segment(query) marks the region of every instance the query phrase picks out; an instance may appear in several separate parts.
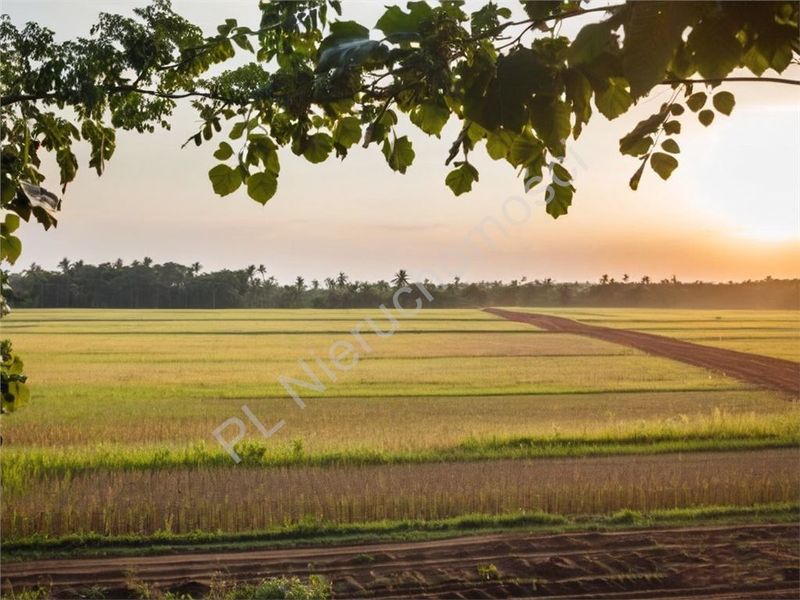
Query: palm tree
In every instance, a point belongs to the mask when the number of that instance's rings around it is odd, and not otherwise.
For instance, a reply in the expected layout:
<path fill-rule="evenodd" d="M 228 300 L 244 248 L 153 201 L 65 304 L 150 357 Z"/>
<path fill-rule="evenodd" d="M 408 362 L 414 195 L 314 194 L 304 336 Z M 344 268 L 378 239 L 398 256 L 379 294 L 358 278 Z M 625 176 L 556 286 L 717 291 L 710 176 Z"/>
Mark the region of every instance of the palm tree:
<path fill-rule="evenodd" d="M 200 271 L 202 269 L 202 265 L 198 262 L 194 262 L 190 267 L 190 270 L 193 275 L 197 275 Z"/>
<path fill-rule="evenodd" d="M 266 269 L 264 265 L 260 263 L 257 269 L 258 273 L 262 276 L 262 281 L 266 282 Z"/>
<path fill-rule="evenodd" d="M 295 282 L 295 286 L 298 292 L 302 292 L 305 288 L 305 281 L 303 277 L 302 276 L 298 276 Z"/>
<path fill-rule="evenodd" d="M 120 258 L 119 258 L 113 263 L 113 267 L 116 269 L 120 269 L 123 268 L 124 264 L 123 260 Z"/>
<path fill-rule="evenodd" d="M 641 278 L 641 283 L 645 285 L 646 285 L 650 284 L 651 280 L 652 279 L 648 276 L 646 275 Z"/>
<path fill-rule="evenodd" d="M 70 261 L 65 256 L 58 264 L 58 266 L 62 271 L 65 275 L 68 274 L 70 266 Z"/>
<path fill-rule="evenodd" d="M 317 279 L 313 279 L 312 282 L 312 289 L 317 290 L 319 289 L 320 285 L 319 281 Z"/>
<path fill-rule="evenodd" d="M 609 283 L 609 275 L 607 274 L 603 274 L 600 279 L 600 283 L 604 285 Z"/>
<path fill-rule="evenodd" d="M 328 277 L 329 278 L 325 278 L 324 282 L 327 288 L 331 289 L 336 286 L 336 282 L 335 279 Z"/>
<path fill-rule="evenodd" d="M 248 284 L 252 284 L 254 279 L 254 275 L 256 271 L 256 269 L 255 265 L 249 265 L 245 270 L 246 273 L 248 278 Z"/>
<path fill-rule="evenodd" d="M 151 257 L 145 256 L 142 262 L 143 266 L 148 267 L 152 266 L 153 260 Z"/>
<path fill-rule="evenodd" d="M 622 279 L 623 283 L 627 283 L 628 282 L 630 278 L 628 274 L 626 273 L 624 273 Z"/>
<path fill-rule="evenodd" d="M 337 277 L 336 280 L 337 286 L 343 288 L 347 285 L 348 281 L 348 277 L 344 272 L 340 272 Z"/>
<path fill-rule="evenodd" d="M 406 270 L 400 269 L 395 275 L 395 277 L 390 281 L 397 287 L 403 287 L 408 285 L 408 275 Z"/>

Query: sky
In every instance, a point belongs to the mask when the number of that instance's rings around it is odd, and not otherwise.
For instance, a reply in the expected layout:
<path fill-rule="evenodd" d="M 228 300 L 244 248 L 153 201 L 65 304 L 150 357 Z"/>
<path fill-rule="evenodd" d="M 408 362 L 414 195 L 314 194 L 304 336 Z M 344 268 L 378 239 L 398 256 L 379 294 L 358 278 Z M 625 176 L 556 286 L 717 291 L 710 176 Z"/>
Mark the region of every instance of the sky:
<path fill-rule="evenodd" d="M 569 215 L 555 220 L 545 213 L 540 187 L 527 194 L 509 164 L 475 156 L 481 179 L 469 194 L 454 197 L 443 181 L 450 168 L 443 163 L 459 127 L 452 118 L 439 140 L 401 123 L 413 141 L 417 159 L 404 176 L 391 171 L 377 148 L 354 148 L 344 162 L 333 158 L 316 166 L 283 150 L 278 192 L 265 207 L 249 200 L 244 189 L 222 199 L 213 193 L 206 173 L 216 162 L 211 155 L 217 144 L 180 147 L 197 129 L 197 118 L 187 105 L 176 110 L 172 130 L 146 135 L 118 133 L 117 150 L 101 179 L 87 167 L 83 150 L 77 180 L 66 189 L 58 228 L 45 233 L 38 224 L 23 224 L 22 268 L 34 262 L 51 269 L 64 257 L 93 263 L 150 256 L 157 262 L 201 263 L 205 270 L 262 264 L 283 283 L 300 276 L 321 279 L 345 270 L 353 279 L 388 279 L 401 267 L 416 278 L 478 280 L 553 278 L 558 281 L 595 280 L 602 274 L 622 276 L 720 281 L 800 276 L 800 87 L 776 84 L 731 83 L 725 88 L 735 93 L 737 105 L 730 117 L 719 116 L 708 129 L 684 115 L 679 167 L 666 183 L 648 169 L 636 193 L 627 184 L 639 161 L 618 153 L 618 140 L 640 120 L 655 112 L 671 90 L 659 87 L 627 114 L 610 122 L 597 113 L 565 159 L 577 189 Z M 60 40 L 86 33 L 100 11 L 127 13 L 142 2 L 81 0 L 3 0 L 2 9 L 17 26 L 32 19 L 54 30 Z M 236 17 L 242 25 L 258 25 L 257 1 L 190 0 L 173 2 L 174 9 L 211 33 L 225 18 Z M 386 2 L 345 1 L 344 17 L 374 25 Z M 783 75 L 800 79 L 800 67 Z M 48 169 L 48 180 L 56 180 L 56 171 Z M 581 22 L 564 26 L 567 34 Z"/>

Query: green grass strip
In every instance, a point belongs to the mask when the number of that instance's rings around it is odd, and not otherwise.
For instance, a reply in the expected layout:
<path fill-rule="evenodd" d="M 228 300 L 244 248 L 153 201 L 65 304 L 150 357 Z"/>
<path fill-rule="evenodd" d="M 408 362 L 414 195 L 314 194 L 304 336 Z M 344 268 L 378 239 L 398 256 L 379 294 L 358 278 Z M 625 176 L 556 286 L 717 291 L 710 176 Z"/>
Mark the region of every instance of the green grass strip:
<path fill-rule="evenodd" d="M 647 430 L 597 436 L 495 437 L 483 439 L 469 439 L 455 446 L 405 451 L 385 451 L 369 448 L 306 452 L 299 441 L 278 447 L 256 442 L 243 442 L 236 446 L 241 460 L 239 467 L 277 468 L 282 467 L 330 467 L 475 461 L 507 459 L 555 458 L 624 455 L 646 455 L 681 452 L 705 452 L 800 447 L 800 433 L 792 421 L 780 426 L 748 431 L 738 428 L 691 431 L 665 429 L 659 432 Z M 69 476 L 101 470 L 116 471 L 188 468 L 221 468 L 237 466 L 229 454 L 219 447 L 197 443 L 182 447 L 156 447 L 102 446 L 85 449 L 5 449 L 0 458 L 3 484 L 6 492 L 18 491 L 33 480 L 50 476 Z"/>

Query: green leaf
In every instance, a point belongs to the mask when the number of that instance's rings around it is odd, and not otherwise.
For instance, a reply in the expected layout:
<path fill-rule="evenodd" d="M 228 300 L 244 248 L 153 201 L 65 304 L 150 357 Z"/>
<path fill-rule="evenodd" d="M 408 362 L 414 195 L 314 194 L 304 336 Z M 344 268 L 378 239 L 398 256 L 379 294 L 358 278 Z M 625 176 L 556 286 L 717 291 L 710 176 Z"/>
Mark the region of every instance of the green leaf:
<path fill-rule="evenodd" d="M 554 218 L 567 214 L 569 208 L 571 204 L 575 189 L 571 184 L 571 176 L 567 170 L 562 166 L 558 164 L 553 164 L 553 181 L 547 188 L 545 197 L 546 205 L 546 212 Z"/>
<path fill-rule="evenodd" d="M 692 112 L 696 112 L 702 108 L 705 104 L 707 99 L 707 95 L 703 92 L 698 92 L 693 94 L 686 100 L 686 104 Z"/>
<path fill-rule="evenodd" d="M 342 119 L 336 124 L 333 133 L 333 139 L 335 143 L 347 148 L 360 141 L 361 137 L 361 124 L 357 117 L 350 116 Z"/>
<path fill-rule="evenodd" d="M 680 153 L 680 148 L 676 141 L 670 138 L 664 141 L 661 145 L 662 149 L 669 153 L 676 154 Z"/>
<path fill-rule="evenodd" d="M 527 130 L 515 138 L 511 146 L 510 155 L 510 161 L 514 166 L 523 167 L 527 166 L 535 162 L 542 157 L 544 150 L 544 145 Z"/>
<path fill-rule="evenodd" d="M 486 142 L 486 146 L 487 152 L 493 160 L 505 159 L 510 153 L 514 140 L 514 136 L 503 129 L 488 132 Z"/>
<path fill-rule="evenodd" d="M 317 133 L 308 138 L 303 149 L 303 155 L 310 163 L 319 163 L 325 161 L 333 148 L 333 139 L 328 134 L 322 133 Z"/>
<path fill-rule="evenodd" d="M 2 244 L 0 244 L 0 260 L 5 260 L 13 265 L 21 254 L 22 248 L 21 240 L 17 237 L 12 235 L 2 236 Z"/>
<path fill-rule="evenodd" d="M 226 160 L 233 155 L 233 149 L 228 143 L 223 141 L 224 142 L 220 142 L 218 150 L 214 152 L 213 156 L 219 160 Z"/>
<path fill-rule="evenodd" d="M 721 91 L 713 96 L 713 105 L 717 111 L 726 115 L 730 115 L 735 105 L 735 99 L 732 93 L 725 91 Z"/>
<path fill-rule="evenodd" d="M 411 39 L 419 39 L 422 26 L 432 17 L 433 11 L 425 2 L 410 2 L 406 5 L 410 12 L 405 13 L 399 6 L 390 6 L 376 23 L 375 28 L 384 33 L 388 40 L 393 42 L 404 41 Z"/>
<path fill-rule="evenodd" d="M 638 155 L 633 152 L 642 146 L 642 139 L 650 139 L 648 136 L 655 133 L 667 117 L 667 111 L 663 108 L 662 110 L 639 122 L 634 129 L 620 140 L 620 153 L 625 154 Z"/>
<path fill-rule="evenodd" d="M 479 175 L 477 170 L 471 165 L 465 162 L 450 172 L 446 178 L 445 183 L 453 192 L 457 196 L 470 191 L 474 182 L 478 181 Z"/>
<path fill-rule="evenodd" d="M 640 156 L 648 152 L 653 143 L 653 138 L 649 136 L 636 139 L 623 138 L 620 142 L 620 153 L 622 154 L 634 156 Z"/>
<path fill-rule="evenodd" d="M 593 92 L 590 81 L 580 72 L 576 70 L 568 69 L 563 74 L 565 85 L 566 100 L 571 104 L 573 112 L 575 116 L 575 123 L 573 127 L 573 136 L 576 140 L 581 133 L 583 124 L 588 123 L 592 113 L 591 100 Z"/>
<path fill-rule="evenodd" d="M 245 130 L 246 124 L 245 122 L 238 122 L 233 125 L 229 134 L 230 139 L 237 139 L 241 137 Z"/>
<path fill-rule="evenodd" d="M 703 78 L 710 79 L 723 79 L 742 61 L 743 48 L 736 36 L 737 28 L 723 11 L 714 11 L 706 14 L 698 24 L 694 26 L 687 39 L 687 48 L 691 54 L 698 71 Z"/>
<path fill-rule="evenodd" d="M 410 116 L 411 121 L 426 133 L 430 135 L 435 135 L 438 137 L 444 126 L 447 122 L 450 116 L 450 110 L 445 106 L 430 101 L 426 101 L 421 104 L 411 111 Z"/>
<path fill-rule="evenodd" d="M 758 44 L 754 43 L 742 57 L 742 61 L 745 67 L 746 67 L 757 76 L 761 76 L 771 65 L 769 59 L 764 54 Z"/>
<path fill-rule="evenodd" d="M 701 111 L 698 115 L 698 119 L 700 123 L 707 127 L 713 122 L 714 118 L 714 113 L 711 109 L 706 109 Z"/>
<path fill-rule="evenodd" d="M 553 154 L 562 157 L 565 153 L 565 141 L 569 136 L 571 127 L 569 106 L 564 102 L 557 99 L 553 100 L 537 97 L 530 103 L 530 120 L 539 137 Z"/>
<path fill-rule="evenodd" d="M 641 98 L 665 78 L 668 67 L 680 42 L 683 30 L 692 22 L 697 10 L 695 2 L 678 2 L 667 5 L 660 2 L 635 2 L 627 5 L 630 14 L 624 23 L 625 32 L 622 50 L 622 62 L 625 75 L 630 84 L 631 93 L 634 99 Z"/>
<path fill-rule="evenodd" d="M 585 63 L 590 62 L 607 50 L 612 50 L 616 48 L 617 44 L 617 39 L 616 35 L 612 33 L 612 26 L 607 22 L 601 22 L 586 25 L 580 30 L 571 44 L 567 53 L 568 64 L 572 67 Z"/>
<path fill-rule="evenodd" d="M 641 164 L 629 181 L 629 185 L 632 190 L 637 191 L 638 187 L 647 162 L 646 160 L 642 160 Z"/>
<path fill-rule="evenodd" d="M 681 133 L 681 122 L 674 120 L 673 121 L 669 121 L 664 124 L 664 131 L 669 135 L 675 135 Z"/>
<path fill-rule="evenodd" d="M 268 136 L 264 134 L 257 133 L 248 135 L 249 147 L 249 152 L 256 160 L 253 164 L 257 164 L 258 160 L 262 162 L 267 170 L 275 176 L 279 175 L 280 169 L 279 158 L 275 144 Z"/>
<path fill-rule="evenodd" d="M 251 174 L 247 181 L 247 192 L 250 197 L 263 205 L 273 197 L 277 189 L 277 179 L 272 173 L 266 172 Z"/>
<path fill-rule="evenodd" d="M 406 135 L 396 139 L 393 144 L 389 144 L 388 139 L 384 144 L 383 150 L 390 168 L 401 173 L 405 173 L 407 169 L 413 162 L 415 155 L 412 144 Z"/>
<path fill-rule="evenodd" d="M 20 219 L 18 215 L 11 213 L 7 213 L 3 225 L 3 233 L 4 235 L 12 233 L 17 230 L 20 224 Z"/>
<path fill-rule="evenodd" d="M 526 104 L 535 93 L 543 89 L 552 78 L 552 73 L 539 55 L 527 48 L 518 48 L 508 55 L 498 57 L 496 65 L 496 73 L 484 92 L 483 84 L 476 86 L 480 89 L 469 89 L 465 101 L 465 115 L 486 129 L 493 130 L 501 126 L 510 131 L 519 131 L 528 120 Z"/>
<path fill-rule="evenodd" d="M 595 103 L 599 111 L 607 118 L 611 120 L 626 112 L 632 103 L 632 98 L 627 89 L 627 83 L 623 78 L 611 77 L 608 81 L 609 84 L 605 90 L 595 95 Z"/>
<path fill-rule="evenodd" d="M 220 164 L 212 168 L 208 174 L 215 192 L 222 197 L 232 193 L 238 189 L 242 182 L 241 174 L 239 170 L 230 167 L 224 164 Z"/>
<path fill-rule="evenodd" d="M 653 169 L 662 179 L 667 180 L 678 165 L 678 161 L 671 155 L 659 152 L 655 152 L 651 157 L 650 162 Z"/>

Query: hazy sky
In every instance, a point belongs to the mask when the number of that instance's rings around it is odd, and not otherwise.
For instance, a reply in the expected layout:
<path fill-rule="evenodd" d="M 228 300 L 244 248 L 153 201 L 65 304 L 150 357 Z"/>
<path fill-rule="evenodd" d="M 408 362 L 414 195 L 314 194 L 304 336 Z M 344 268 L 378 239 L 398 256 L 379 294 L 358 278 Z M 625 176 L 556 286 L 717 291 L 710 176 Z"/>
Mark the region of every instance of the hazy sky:
<path fill-rule="evenodd" d="M 172 131 L 149 135 L 119 134 L 117 153 L 100 179 L 83 162 L 76 181 L 66 191 L 58 229 L 46 233 L 36 224 L 23 225 L 25 267 L 32 261 L 52 268 L 63 256 L 93 262 L 150 257 L 157 261 L 199 262 L 209 269 L 262 263 L 283 282 L 295 277 L 322 278 L 343 270 L 358 279 L 388 278 L 400 267 L 419 277 L 476 279 L 553 278 L 558 280 L 595 279 L 601 274 L 661 277 L 716 280 L 800 276 L 800 89 L 791 85 L 729 83 L 738 103 L 731 117 L 718 117 L 708 130 L 684 114 L 680 166 L 667 183 L 648 170 L 637 193 L 629 190 L 628 181 L 639 162 L 618 153 L 618 139 L 658 107 L 670 90 L 660 87 L 629 114 L 611 122 L 596 114 L 566 160 L 578 187 L 570 214 L 555 221 L 544 212 L 540 188 L 526 195 L 509 164 L 477 159 L 481 179 L 470 194 L 455 198 L 444 185 L 444 159 L 459 127 L 451 120 L 439 141 L 409 127 L 417 160 L 404 176 L 391 171 L 376 147 L 354 149 L 347 160 L 312 165 L 284 150 L 278 192 L 265 208 L 249 199 L 243 190 L 221 199 L 212 192 L 206 173 L 215 162 L 211 155 L 217 143 L 180 150 L 182 142 L 196 131 L 197 121 L 190 108 L 177 110 Z M 2 9 L 17 24 L 33 19 L 55 30 L 61 38 L 87 33 L 100 10 L 126 12 L 141 2 L 3 0 Z M 257 2 L 195 1 L 174 3 L 175 9 L 209 31 L 229 16 L 249 25 L 258 24 Z M 345 2 L 345 16 L 372 24 L 381 13 L 384 2 Z M 487 218 L 503 225 L 502 231 L 486 224 L 489 243 L 473 233 Z"/>

